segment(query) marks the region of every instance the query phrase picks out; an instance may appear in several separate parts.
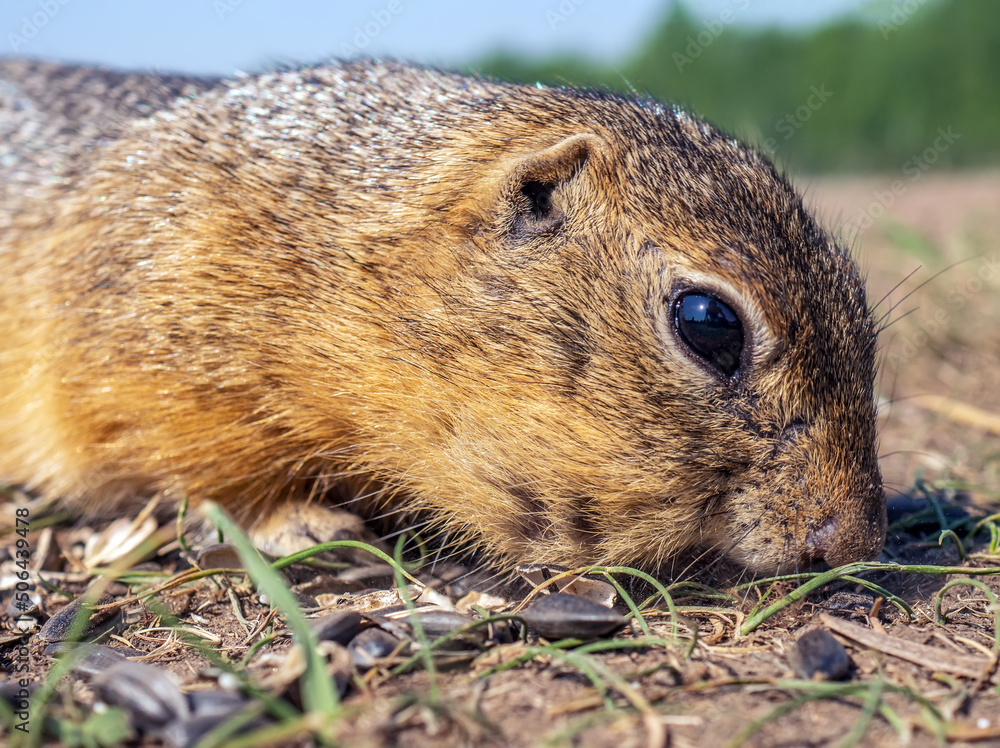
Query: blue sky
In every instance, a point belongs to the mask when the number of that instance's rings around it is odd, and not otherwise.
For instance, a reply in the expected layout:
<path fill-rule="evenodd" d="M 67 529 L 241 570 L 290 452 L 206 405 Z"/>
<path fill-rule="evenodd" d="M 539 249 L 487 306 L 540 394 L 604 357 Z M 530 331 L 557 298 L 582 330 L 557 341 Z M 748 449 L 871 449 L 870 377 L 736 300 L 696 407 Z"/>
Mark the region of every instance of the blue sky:
<path fill-rule="evenodd" d="M 0 54 L 103 64 L 119 68 L 213 74 L 260 70 L 274 63 L 312 62 L 356 52 L 447 66 L 471 62 L 501 48 L 532 56 L 575 50 L 611 62 L 624 59 L 662 15 L 669 0 L 508 0 L 498 3 L 445 0 L 294 0 L 2 0 L 0 7 Z M 707 23 L 729 10 L 736 22 L 751 24 L 810 25 L 860 8 L 863 0 L 688 0 L 688 7 Z"/>

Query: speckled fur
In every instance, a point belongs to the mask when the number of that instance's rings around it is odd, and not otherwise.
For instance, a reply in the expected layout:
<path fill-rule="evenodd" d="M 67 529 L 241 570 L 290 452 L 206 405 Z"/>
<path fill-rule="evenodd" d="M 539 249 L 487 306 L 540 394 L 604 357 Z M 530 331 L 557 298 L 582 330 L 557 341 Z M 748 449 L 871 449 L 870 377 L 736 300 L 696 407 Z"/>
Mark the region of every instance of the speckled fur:
<path fill-rule="evenodd" d="M 373 497 L 351 505 L 372 513 L 389 504 L 431 515 L 449 532 L 507 560 L 624 563 L 656 567 L 681 553 L 711 548 L 756 572 L 793 568 L 815 556 L 836 563 L 871 557 L 880 549 L 886 522 L 877 460 L 873 386 L 876 337 L 861 278 L 848 256 L 812 221 L 794 191 L 763 157 L 680 110 L 646 99 L 495 83 L 392 63 L 358 62 L 221 81 L 131 76 L 10 61 L 0 64 L 3 202 L 0 208 L 0 478 L 92 507 L 154 494 L 218 500 L 250 525 L 306 498 Z M 738 377 L 726 382 L 688 351 L 671 328 L 671 302 L 682 289 L 711 290 L 741 314 L 749 341 Z M 522 188 L 527 183 L 554 184 L 548 223 L 530 213 Z M 74 108 L 65 102 L 74 76 L 92 81 Z"/>

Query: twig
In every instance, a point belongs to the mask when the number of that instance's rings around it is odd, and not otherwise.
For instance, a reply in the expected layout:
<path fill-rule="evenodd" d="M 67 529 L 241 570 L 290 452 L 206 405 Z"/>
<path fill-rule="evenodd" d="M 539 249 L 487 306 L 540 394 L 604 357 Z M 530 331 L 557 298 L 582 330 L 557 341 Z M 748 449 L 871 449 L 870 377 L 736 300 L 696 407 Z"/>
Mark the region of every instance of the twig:
<path fill-rule="evenodd" d="M 975 679 L 982 678 L 985 672 L 993 668 L 994 663 L 986 658 L 955 653 L 938 648 L 908 641 L 869 629 L 861 625 L 823 613 L 819 617 L 822 624 L 833 631 L 864 646 L 919 665 L 927 669 Z M 994 673 L 990 680 L 995 683 L 1000 682 L 1000 673 Z"/>

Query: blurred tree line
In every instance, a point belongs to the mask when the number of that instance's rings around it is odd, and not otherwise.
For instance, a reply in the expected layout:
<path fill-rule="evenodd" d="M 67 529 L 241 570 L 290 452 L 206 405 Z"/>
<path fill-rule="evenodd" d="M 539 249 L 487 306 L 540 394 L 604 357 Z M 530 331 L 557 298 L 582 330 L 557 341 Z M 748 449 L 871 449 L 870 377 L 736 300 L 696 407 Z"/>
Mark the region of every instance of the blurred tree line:
<path fill-rule="evenodd" d="M 582 58 L 564 57 L 532 61 L 501 53 L 477 64 L 474 70 L 508 80 L 579 86 L 601 86 L 617 91 L 636 91 L 681 104 L 766 151 L 796 171 L 891 171 L 949 167 L 974 168 L 1000 165 L 1000 2 L 993 0 L 874 0 L 855 14 L 816 28 L 797 30 L 743 27 L 739 16 L 750 0 L 732 0 L 729 7 L 710 18 L 695 17 L 682 2 L 671 3 L 663 20 L 624 63 L 609 70 Z"/>

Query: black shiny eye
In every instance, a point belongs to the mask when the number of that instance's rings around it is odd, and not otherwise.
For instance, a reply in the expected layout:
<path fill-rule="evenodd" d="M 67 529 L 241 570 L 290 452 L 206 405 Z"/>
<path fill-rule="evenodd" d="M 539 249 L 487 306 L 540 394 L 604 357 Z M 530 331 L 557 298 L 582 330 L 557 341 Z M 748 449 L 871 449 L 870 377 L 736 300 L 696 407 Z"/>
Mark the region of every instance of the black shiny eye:
<path fill-rule="evenodd" d="M 679 336 L 690 349 L 729 378 L 739 369 L 744 337 L 741 321 L 734 311 L 726 304 L 714 296 L 697 292 L 690 292 L 679 297 L 675 304 L 674 324 Z"/>

